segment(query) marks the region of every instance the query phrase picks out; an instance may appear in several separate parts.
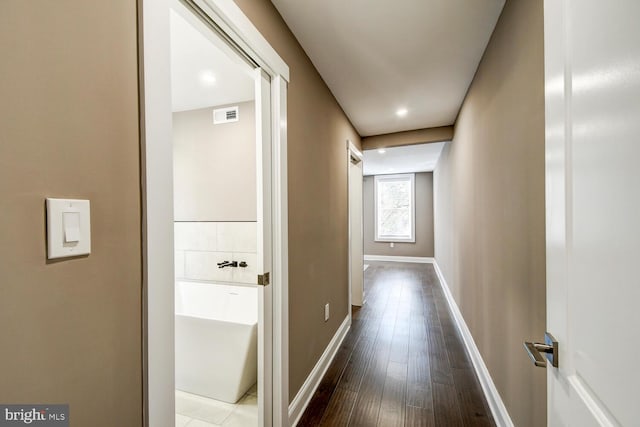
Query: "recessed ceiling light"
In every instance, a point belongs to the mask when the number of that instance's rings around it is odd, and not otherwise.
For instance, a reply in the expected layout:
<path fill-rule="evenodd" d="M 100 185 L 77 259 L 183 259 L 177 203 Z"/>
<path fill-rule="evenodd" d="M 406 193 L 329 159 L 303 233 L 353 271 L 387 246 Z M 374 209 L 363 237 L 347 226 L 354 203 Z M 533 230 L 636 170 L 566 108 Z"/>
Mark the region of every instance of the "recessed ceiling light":
<path fill-rule="evenodd" d="M 210 86 L 215 84 L 216 82 L 216 78 L 214 74 L 211 70 L 205 70 L 200 73 L 200 79 L 203 84 Z"/>
<path fill-rule="evenodd" d="M 383 148 L 381 148 L 377 150 L 379 152 L 377 153 L 383 154 L 387 151 Z"/>
<path fill-rule="evenodd" d="M 403 117 L 407 115 L 408 114 L 408 110 L 405 108 L 401 108 L 396 111 L 396 115 L 399 117 Z"/>

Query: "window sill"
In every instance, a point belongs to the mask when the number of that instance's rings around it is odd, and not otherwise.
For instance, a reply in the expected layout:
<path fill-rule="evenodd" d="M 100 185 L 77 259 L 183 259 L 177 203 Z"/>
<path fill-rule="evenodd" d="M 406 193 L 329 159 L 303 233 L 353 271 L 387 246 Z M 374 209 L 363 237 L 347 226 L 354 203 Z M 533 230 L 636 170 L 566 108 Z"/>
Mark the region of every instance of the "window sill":
<path fill-rule="evenodd" d="M 374 239 L 374 242 L 379 243 L 414 243 L 417 241 L 414 239 Z"/>

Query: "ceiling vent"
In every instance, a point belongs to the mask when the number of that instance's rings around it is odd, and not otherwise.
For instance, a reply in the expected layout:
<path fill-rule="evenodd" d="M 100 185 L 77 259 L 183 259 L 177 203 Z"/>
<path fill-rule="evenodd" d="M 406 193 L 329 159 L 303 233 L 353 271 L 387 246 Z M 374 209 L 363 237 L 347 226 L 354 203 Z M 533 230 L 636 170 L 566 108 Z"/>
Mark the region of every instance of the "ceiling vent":
<path fill-rule="evenodd" d="M 220 124 L 233 122 L 237 122 L 239 119 L 239 109 L 238 105 L 233 107 L 230 107 L 218 109 L 213 110 L 213 116 L 214 124 Z"/>

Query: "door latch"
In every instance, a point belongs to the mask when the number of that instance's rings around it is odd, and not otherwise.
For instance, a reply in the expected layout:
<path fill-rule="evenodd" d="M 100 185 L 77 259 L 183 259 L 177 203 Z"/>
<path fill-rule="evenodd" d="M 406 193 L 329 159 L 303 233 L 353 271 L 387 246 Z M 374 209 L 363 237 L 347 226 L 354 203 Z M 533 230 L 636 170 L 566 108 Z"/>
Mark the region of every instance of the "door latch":
<path fill-rule="evenodd" d="M 262 286 L 266 286 L 270 284 L 270 273 L 268 272 L 265 273 L 261 275 L 258 275 L 257 283 Z"/>
<path fill-rule="evenodd" d="M 546 332 L 545 335 L 545 343 L 529 342 L 524 342 L 524 347 L 535 366 L 540 367 L 546 367 L 548 362 L 554 367 L 558 368 L 558 342 L 550 333 Z M 544 353 L 544 356 L 541 354 Z"/>

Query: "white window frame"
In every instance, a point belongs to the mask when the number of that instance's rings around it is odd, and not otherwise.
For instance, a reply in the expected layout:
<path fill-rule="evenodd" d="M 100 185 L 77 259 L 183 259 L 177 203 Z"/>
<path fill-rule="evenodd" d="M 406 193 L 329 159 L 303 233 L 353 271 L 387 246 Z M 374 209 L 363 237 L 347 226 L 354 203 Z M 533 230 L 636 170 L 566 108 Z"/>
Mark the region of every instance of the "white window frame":
<path fill-rule="evenodd" d="M 412 173 L 408 174 L 380 175 L 374 176 L 374 222 L 375 242 L 396 242 L 415 243 L 415 191 L 415 174 Z M 410 191 L 411 203 L 410 209 L 411 219 L 411 235 L 407 237 L 400 237 L 385 235 L 380 235 L 378 229 L 378 212 L 379 208 L 378 203 L 378 182 L 384 182 L 405 180 L 408 179 L 411 187 Z"/>

